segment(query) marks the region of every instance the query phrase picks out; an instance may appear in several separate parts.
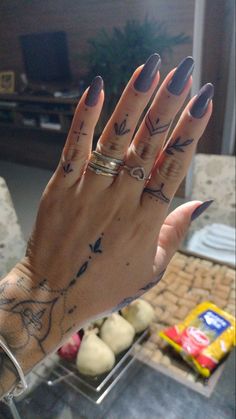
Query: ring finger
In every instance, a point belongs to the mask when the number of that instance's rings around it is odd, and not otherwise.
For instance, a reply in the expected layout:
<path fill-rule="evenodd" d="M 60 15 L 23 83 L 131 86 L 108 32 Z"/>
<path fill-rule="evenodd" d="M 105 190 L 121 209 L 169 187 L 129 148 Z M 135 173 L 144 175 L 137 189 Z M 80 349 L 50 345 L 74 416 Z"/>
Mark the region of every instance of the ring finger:
<path fill-rule="evenodd" d="M 168 206 L 175 193 L 186 174 L 199 139 L 203 133 L 206 127 L 212 112 L 212 99 L 214 92 L 213 85 L 209 83 L 201 88 L 197 97 L 192 98 L 184 110 L 178 123 L 172 134 L 170 139 L 164 148 L 152 171 L 152 175 L 143 192 L 141 204 L 145 211 L 151 211 L 152 216 L 158 210 L 159 215 L 165 217 Z"/>

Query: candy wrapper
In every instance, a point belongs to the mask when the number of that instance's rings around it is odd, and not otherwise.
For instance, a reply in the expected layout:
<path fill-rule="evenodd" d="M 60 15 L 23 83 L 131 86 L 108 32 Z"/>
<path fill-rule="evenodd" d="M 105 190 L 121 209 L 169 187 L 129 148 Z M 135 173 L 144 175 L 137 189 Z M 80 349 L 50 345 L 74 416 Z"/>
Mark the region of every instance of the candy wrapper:
<path fill-rule="evenodd" d="M 236 343 L 235 340 L 235 318 L 215 305 L 209 302 L 204 302 L 195 307 L 182 322 L 165 330 L 160 332 L 160 336 L 176 349 L 187 362 L 193 366 L 195 370 L 205 377 L 209 377 L 211 373 L 222 359 Z"/>

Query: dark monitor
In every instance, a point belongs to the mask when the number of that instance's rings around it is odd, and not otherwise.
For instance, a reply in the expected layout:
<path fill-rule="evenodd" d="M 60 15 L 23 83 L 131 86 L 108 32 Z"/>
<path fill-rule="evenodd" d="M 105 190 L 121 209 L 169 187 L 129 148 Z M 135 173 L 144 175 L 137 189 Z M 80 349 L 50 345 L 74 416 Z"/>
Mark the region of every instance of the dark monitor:
<path fill-rule="evenodd" d="M 31 81 L 36 82 L 67 82 L 71 80 L 71 75 L 69 66 L 68 51 L 66 33 L 61 31 L 58 32 L 36 33 L 20 36 L 20 40 L 27 78 Z"/>

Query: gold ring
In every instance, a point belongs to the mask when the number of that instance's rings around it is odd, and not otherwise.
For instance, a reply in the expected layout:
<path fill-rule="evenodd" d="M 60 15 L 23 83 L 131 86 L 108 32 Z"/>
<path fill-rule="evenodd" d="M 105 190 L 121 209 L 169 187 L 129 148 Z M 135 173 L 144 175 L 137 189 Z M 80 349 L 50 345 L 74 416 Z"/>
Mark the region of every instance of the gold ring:
<path fill-rule="evenodd" d="M 88 168 L 93 171 L 97 174 L 99 174 L 107 176 L 115 176 L 119 173 L 121 165 L 122 167 L 125 161 L 118 159 L 106 156 L 96 151 L 93 151 L 90 157 L 88 164 Z"/>
<path fill-rule="evenodd" d="M 94 165 L 92 166 L 93 165 L 88 165 L 87 168 L 92 171 L 95 172 L 95 173 L 100 175 L 113 177 L 117 175 L 119 173 L 117 172 L 113 173 L 109 171 L 104 171 L 104 169 L 103 169 L 99 166 L 95 167 Z"/>

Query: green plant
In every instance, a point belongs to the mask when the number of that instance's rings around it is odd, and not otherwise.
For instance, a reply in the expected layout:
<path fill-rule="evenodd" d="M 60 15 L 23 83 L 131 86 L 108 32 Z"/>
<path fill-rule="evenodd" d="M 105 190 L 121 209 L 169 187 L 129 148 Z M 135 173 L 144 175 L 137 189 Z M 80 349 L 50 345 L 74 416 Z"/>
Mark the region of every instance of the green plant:
<path fill-rule="evenodd" d="M 105 84 L 106 92 L 109 92 L 109 96 L 105 101 L 110 112 L 135 68 L 142 63 L 154 52 L 158 52 L 163 59 L 167 54 L 171 54 L 174 48 L 178 45 L 190 42 L 190 38 L 183 33 L 180 33 L 175 36 L 168 34 L 165 24 L 147 18 L 142 22 L 128 19 L 123 28 L 114 28 L 110 35 L 104 28 L 97 34 L 96 38 L 88 40 L 89 48 L 87 53 L 83 56 L 88 70 L 85 82 L 89 83 L 94 76 L 98 74 L 103 77 Z"/>

